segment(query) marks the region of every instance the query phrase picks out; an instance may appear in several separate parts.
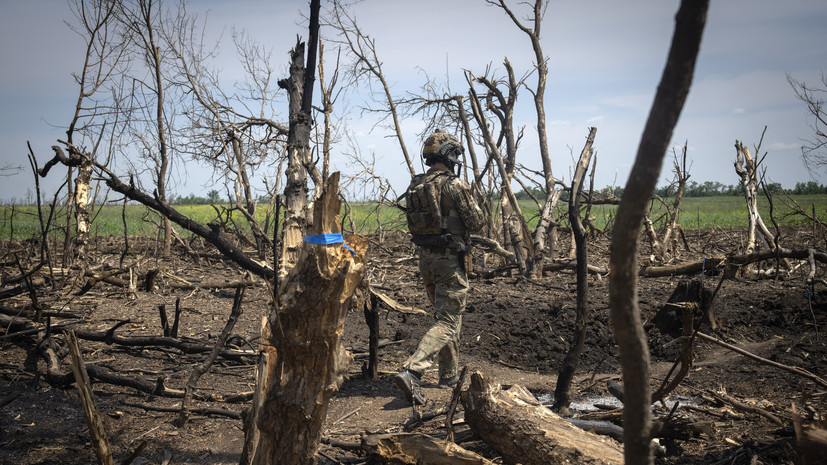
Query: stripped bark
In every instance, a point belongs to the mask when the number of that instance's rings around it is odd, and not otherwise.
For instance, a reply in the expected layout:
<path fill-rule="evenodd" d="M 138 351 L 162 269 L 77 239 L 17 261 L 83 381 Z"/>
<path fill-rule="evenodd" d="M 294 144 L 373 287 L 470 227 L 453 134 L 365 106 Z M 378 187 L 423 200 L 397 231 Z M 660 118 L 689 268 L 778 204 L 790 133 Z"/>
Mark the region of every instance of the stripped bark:
<path fill-rule="evenodd" d="M 191 406 L 194 391 L 201 376 L 208 371 L 217 357 L 221 349 L 225 344 L 242 311 L 241 305 L 246 288 L 239 285 L 236 292 L 230 316 L 221 333 L 216 341 L 214 346 L 205 360 L 194 368 L 187 382 L 185 389 L 185 394 L 181 404 L 180 414 L 176 422 L 176 426 L 183 427 L 188 422 Z"/>
<path fill-rule="evenodd" d="M 736 152 L 736 156 L 735 169 L 740 178 L 740 182 L 748 209 L 748 236 L 746 248 L 746 253 L 750 253 L 756 250 L 757 244 L 757 234 L 759 234 L 767 247 L 771 247 L 775 242 L 775 237 L 769 230 L 765 224 L 760 214 L 758 207 L 758 168 L 761 162 L 755 159 L 751 154 L 748 148 L 744 146 L 741 142 L 736 140 L 735 144 Z"/>

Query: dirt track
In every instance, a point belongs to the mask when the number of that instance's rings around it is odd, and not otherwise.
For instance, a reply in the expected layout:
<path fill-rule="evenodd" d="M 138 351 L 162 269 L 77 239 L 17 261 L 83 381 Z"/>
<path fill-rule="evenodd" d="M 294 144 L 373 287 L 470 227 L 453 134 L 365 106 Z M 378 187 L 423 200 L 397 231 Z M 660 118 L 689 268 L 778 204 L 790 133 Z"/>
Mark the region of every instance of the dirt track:
<path fill-rule="evenodd" d="M 798 376 L 752 361 L 710 343 L 697 342 L 695 365 L 674 394 L 697 408 L 677 411 L 683 418 L 712 422 L 710 432 L 687 440 L 663 440 L 667 455 L 659 458 L 659 463 L 750 463 L 755 455 L 759 463 L 793 463 L 794 436 L 789 416 L 792 401 L 803 407 L 806 420 L 827 411 L 826 390 Z M 504 384 L 523 384 L 539 394 L 553 391 L 557 372 L 574 332 L 575 279 L 572 272 L 558 272 L 534 282 L 514 277 L 474 279 L 462 330 L 461 356 L 470 369 L 478 369 Z M 799 366 L 822 377 L 827 371 L 827 312 L 827 290 L 818 284 L 813 291 L 804 283 L 805 267 L 784 281 L 743 277 L 725 280 L 716 299 L 722 330 L 708 333 L 779 363 Z M 95 463 L 76 390 L 51 386 L 35 374 L 44 370 L 44 363 L 34 355 L 35 336 L 0 340 L 0 398 L 20 393 L 0 410 L 0 464 Z M 146 439 L 148 446 L 136 463 L 185 463 L 202 464 L 237 463 L 243 437 L 240 420 L 198 415 L 182 430 L 172 424 L 176 414 L 150 411 L 129 404 L 175 405 L 178 400 L 151 396 L 132 389 L 97 383 L 93 389 L 118 459 Z M 399 431 L 412 412 L 392 386 L 389 375 L 396 372 L 430 324 L 430 317 L 405 315 L 383 308 L 380 312 L 381 337 L 393 342 L 380 350 L 381 381 L 365 381 L 360 377 L 367 331 L 361 308 L 350 311 L 343 342 L 357 353 L 350 378 L 331 402 L 325 435 L 342 440 L 355 440 L 364 432 Z M 207 342 L 221 331 L 232 305 L 233 290 L 188 290 L 169 287 L 174 278 L 163 277 L 154 293 L 139 291 L 135 299 L 121 288 L 101 283 L 86 295 L 69 300 L 62 311 L 84 316 L 76 328 L 106 330 L 122 319 L 131 321 L 117 330 L 119 335 L 161 335 L 158 305 L 174 308 L 177 297 L 182 306 L 181 336 Z M 606 396 L 606 379 L 619 379 L 619 362 L 608 318 L 606 278 L 591 276 L 588 339 L 574 387 L 576 396 Z M 129 349 L 81 340 L 86 362 L 152 381 L 164 375 L 167 386 L 181 388 L 202 355 L 185 355 L 174 349 Z M 427 309 L 411 247 L 401 234 L 372 249 L 371 281 L 401 303 Z M 217 259 L 203 259 L 198 263 L 185 256 L 157 263 L 147 247 L 138 272 L 156 268 L 191 282 L 220 279 L 235 280 L 242 276 L 237 268 Z M 201 379 L 202 393 L 225 396 L 253 390 L 253 365 L 224 360 Z M 737 250 L 745 231 L 690 231 L 687 236 L 693 251 L 681 251 L 681 260 L 694 260 Z M 265 290 L 259 286 L 249 290 L 234 334 L 254 344 L 261 318 L 269 308 Z M 668 344 L 673 339 L 647 324 L 653 363 L 652 389 L 656 389 L 679 352 L 679 344 Z M 644 319 L 651 319 L 683 277 L 640 279 L 640 304 Z M 747 413 L 713 399 L 717 391 L 776 414 L 784 424 L 780 426 L 759 415 Z M 319 464 L 360 462 L 356 454 L 322 445 Z M 815 246 L 807 228 L 785 231 L 781 244 L 789 248 Z M 431 403 L 426 408 L 440 406 L 451 394 L 435 387 L 436 373 L 425 373 L 425 394 Z M 94 248 L 100 262 L 119 263 L 119 241 L 102 239 Z M 590 263 L 605 267 L 608 256 L 606 239 L 590 242 Z M 69 297 L 60 290 L 43 289 L 41 298 L 54 306 L 66 303 Z M 224 407 L 240 413 L 245 403 L 202 402 L 199 406 Z M 480 441 L 463 445 L 493 459 L 500 459 Z M 420 431 L 440 433 L 444 416 L 418 427 Z M 26 295 L 4 300 L 2 306 L 21 308 L 29 301 Z M 8 258 L 29 248 L 24 244 L 2 244 Z M 710 289 L 718 285 L 718 274 L 697 277 Z M 241 349 L 250 346 L 235 338 Z"/>

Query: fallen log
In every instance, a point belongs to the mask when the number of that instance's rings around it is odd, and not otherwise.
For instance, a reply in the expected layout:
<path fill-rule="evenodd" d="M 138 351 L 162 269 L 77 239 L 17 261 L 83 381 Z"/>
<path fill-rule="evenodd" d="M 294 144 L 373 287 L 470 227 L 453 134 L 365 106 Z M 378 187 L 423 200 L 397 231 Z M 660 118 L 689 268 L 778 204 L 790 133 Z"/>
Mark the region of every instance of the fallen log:
<path fill-rule="evenodd" d="M 214 408 L 194 407 L 189 409 L 189 412 L 195 414 L 209 416 L 220 416 L 238 420 L 242 419 L 241 414 L 232 410 L 219 408 Z M 159 406 L 146 403 L 132 402 L 122 402 L 123 405 L 142 409 L 150 411 L 173 413 L 178 413 L 182 410 L 180 405 L 166 407 L 168 406 Z"/>
<path fill-rule="evenodd" d="M 738 409 L 745 412 L 757 414 L 763 416 L 779 426 L 784 426 L 782 420 L 772 413 L 766 410 L 756 406 L 749 405 L 724 393 L 715 392 L 710 390 L 709 393 L 714 397 L 720 401 L 729 404 Z"/>
<path fill-rule="evenodd" d="M 171 337 L 153 336 L 117 336 L 111 329 L 104 331 L 78 330 L 74 331 L 79 339 L 92 341 L 103 342 L 109 345 L 118 345 L 128 347 L 139 347 L 143 348 L 152 347 L 160 347 L 177 349 L 186 354 L 194 354 L 210 352 L 214 346 L 195 342 L 191 342 Z M 251 350 L 225 349 L 219 350 L 219 357 L 237 360 L 243 357 L 254 357 L 258 354 Z"/>
<path fill-rule="evenodd" d="M 80 349 L 74 335 L 71 331 L 66 334 L 72 360 L 72 370 L 81 403 L 85 416 L 93 447 L 101 465 L 115 465 L 110 445 L 98 410 L 93 396 L 90 382 Z"/>
<path fill-rule="evenodd" d="M 472 430 L 510 462 L 526 465 L 581 463 L 622 464 L 623 460 L 622 446 L 616 442 L 579 429 L 539 403 L 526 388 L 515 385 L 504 391 L 498 384 L 492 384 L 476 371 L 471 376 L 469 390 L 462 392 L 462 403 L 465 410 L 465 419 Z"/>
<path fill-rule="evenodd" d="M 396 434 L 369 435 L 362 438 L 361 449 L 369 455 L 371 459 L 378 463 L 400 465 L 437 464 L 442 465 L 494 465 L 492 462 L 451 442 L 439 439 L 421 433 L 399 433 Z"/>
<path fill-rule="evenodd" d="M 659 277 L 698 273 L 724 265 L 731 266 L 742 266 L 761 261 L 779 258 L 805 260 L 811 259 L 827 265 L 827 253 L 809 249 L 793 249 L 780 248 L 778 249 L 767 249 L 747 254 L 731 255 L 727 257 L 709 257 L 697 262 L 683 263 L 674 265 L 641 267 L 639 271 L 639 277 Z"/>
<path fill-rule="evenodd" d="M 10 307 L 0 306 L 0 314 L 16 317 L 26 318 L 30 320 L 36 317 L 36 312 L 29 309 L 21 309 Z M 70 319 L 79 319 L 83 316 L 70 312 L 52 311 L 41 311 L 41 317 L 63 318 Z"/>
<path fill-rule="evenodd" d="M 696 337 L 711 342 L 715 343 L 730 350 L 762 363 L 796 374 L 811 380 L 816 383 L 824 387 L 827 387 L 827 381 L 812 373 L 802 368 L 795 366 L 790 366 L 775 362 L 751 353 L 747 351 L 726 343 L 706 334 L 700 332 L 696 332 Z"/>

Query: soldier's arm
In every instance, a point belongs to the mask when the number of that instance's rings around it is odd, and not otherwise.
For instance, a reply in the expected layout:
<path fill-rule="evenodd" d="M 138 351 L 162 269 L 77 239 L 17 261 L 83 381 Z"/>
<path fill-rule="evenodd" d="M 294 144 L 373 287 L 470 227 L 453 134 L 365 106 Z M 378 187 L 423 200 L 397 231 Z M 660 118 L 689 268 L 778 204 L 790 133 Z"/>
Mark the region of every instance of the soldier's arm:
<path fill-rule="evenodd" d="M 454 203 L 466 228 L 469 233 L 476 233 L 480 231 L 484 225 L 484 217 L 482 211 L 477 204 L 472 195 L 469 187 L 465 182 L 458 178 L 453 178 L 449 184 L 448 192 L 451 199 Z"/>

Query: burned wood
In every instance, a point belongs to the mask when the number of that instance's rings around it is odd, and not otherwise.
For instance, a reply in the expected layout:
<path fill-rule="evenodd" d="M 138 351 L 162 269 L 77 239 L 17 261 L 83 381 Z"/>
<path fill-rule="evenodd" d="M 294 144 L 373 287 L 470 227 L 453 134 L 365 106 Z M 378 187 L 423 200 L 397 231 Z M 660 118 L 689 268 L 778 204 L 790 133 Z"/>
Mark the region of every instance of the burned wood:
<path fill-rule="evenodd" d="M 588 290 L 588 245 L 586 239 L 587 232 L 582 221 L 580 209 L 580 196 L 587 169 L 591 162 L 593 144 L 597 129 L 592 126 L 577 164 L 570 192 L 571 199 L 569 204 L 568 215 L 572 230 L 572 235 L 575 243 L 576 261 L 576 316 L 574 337 L 559 370 L 554 394 L 555 398 L 552 410 L 562 413 L 568 413 L 568 408 L 571 402 L 570 390 L 574 375 L 579 365 L 580 358 L 585 346 L 587 324 L 589 319 Z"/>
<path fill-rule="evenodd" d="M 453 390 L 452 397 L 449 403 L 445 422 L 445 426 L 447 434 L 447 441 L 454 442 L 453 418 L 465 380 L 467 371 L 467 365 L 462 368 L 459 378 Z"/>
<path fill-rule="evenodd" d="M 166 287 L 183 290 L 200 289 L 221 289 L 236 288 L 240 286 L 252 287 L 258 283 L 254 280 L 247 278 L 231 281 L 222 280 L 191 282 L 167 273 L 161 273 L 156 270 L 150 271 L 144 276 L 144 290 L 151 291 L 160 274 L 174 280 L 164 284 Z M 89 271 L 86 275 L 94 277 L 84 286 L 83 293 L 86 293 L 93 286 L 101 281 L 114 286 L 125 288 L 129 288 L 129 282 L 115 277 L 119 274 L 126 273 L 129 271 L 124 269 L 121 270 L 114 270 L 96 275 Z"/>
<path fill-rule="evenodd" d="M 367 365 L 364 369 L 364 377 L 369 380 L 378 380 L 378 360 L 379 338 L 379 325 L 378 298 L 373 292 L 365 302 L 364 307 L 364 312 L 365 320 L 369 330 L 369 356 Z"/>
<path fill-rule="evenodd" d="M 238 420 L 242 419 L 241 414 L 232 410 L 217 408 L 195 407 L 189 407 L 189 413 L 208 416 L 220 416 Z M 144 409 L 145 410 L 172 413 L 181 413 L 181 406 L 173 406 L 169 407 L 165 406 L 159 406 L 146 403 L 136 403 L 123 401 L 122 404 L 126 406 Z"/>
<path fill-rule="evenodd" d="M 658 266 L 640 267 L 639 276 L 644 277 L 659 277 L 697 273 L 716 268 L 725 264 L 729 266 L 741 266 L 766 260 L 773 260 L 777 257 L 802 260 L 808 260 L 812 255 L 812 259 L 827 265 L 827 253 L 808 248 L 804 249 L 790 249 L 780 248 L 776 249 L 765 249 L 747 254 L 740 254 L 723 257 L 708 257 L 696 262 L 678 264 L 667 266 Z"/>
<path fill-rule="evenodd" d="M 160 320 L 162 331 L 164 337 L 170 337 L 170 329 L 169 327 L 165 303 L 158 306 Z"/>
<path fill-rule="evenodd" d="M 194 354 L 208 352 L 212 350 L 213 346 L 200 343 L 185 341 L 171 337 L 151 336 L 123 336 L 115 335 L 113 329 L 105 331 L 81 330 L 76 331 L 76 335 L 80 339 L 106 343 L 108 345 L 116 345 L 128 347 L 140 347 L 144 348 L 153 347 L 159 347 L 176 349 L 186 354 Z M 223 358 L 238 360 L 243 360 L 248 357 L 254 357 L 257 352 L 234 349 L 221 349 L 218 354 Z M 122 322 L 118 324 L 123 324 L 126 322 Z"/>
<path fill-rule="evenodd" d="M 696 336 L 701 339 L 718 344 L 728 349 L 752 359 L 779 369 L 793 373 L 806 378 L 824 387 L 827 387 L 827 381 L 804 369 L 796 366 L 790 366 L 775 362 L 756 355 L 732 345 L 726 343 L 715 338 L 700 332 L 696 332 Z"/>
<path fill-rule="evenodd" d="M 567 418 L 566 421 L 579 428 L 585 431 L 592 432 L 599 435 L 608 436 L 618 441 L 623 442 L 623 428 L 608 421 L 601 421 Z"/>
<path fill-rule="evenodd" d="M 224 346 L 242 311 L 241 303 L 242 303 L 246 288 L 239 285 L 236 292 L 230 316 L 214 346 L 205 360 L 194 368 L 191 375 L 188 380 L 185 389 L 185 394 L 181 404 L 181 410 L 180 415 L 176 422 L 176 426 L 183 427 L 187 423 L 194 390 L 201 376 L 208 371 L 217 357 L 222 347 Z"/>
<path fill-rule="evenodd" d="M 451 442 L 440 440 L 424 434 L 416 433 L 398 433 L 394 434 L 371 435 L 363 436 L 361 443 L 361 449 L 367 453 L 374 462 L 385 464 L 420 464 L 467 465 L 494 465 L 492 462 Z"/>
<path fill-rule="evenodd" d="M 101 465 L 114 465 L 114 461 L 108 439 L 93 396 L 89 378 L 78 344 L 73 332 L 69 331 L 66 336 L 69 347 L 72 360 L 72 371 L 74 374 L 75 382 L 90 434 L 93 447 Z"/>
<path fill-rule="evenodd" d="M 28 309 L 22 309 L 0 306 L 0 314 L 32 320 L 36 315 L 36 313 Z M 72 319 L 81 319 L 80 315 L 74 313 L 58 311 L 41 311 L 41 317 L 61 318 Z M 4 323 L 0 320 L 0 324 Z"/>
<path fill-rule="evenodd" d="M 11 317 L 0 314 L 0 324 L 6 328 L 6 333 L 0 336 L 0 340 L 10 339 L 35 334 L 46 329 L 30 321 L 30 320 L 18 317 Z M 58 323 L 51 326 L 53 329 L 58 328 L 62 328 L 83 322 L 78 318 L 77 320 L 69 320 Z"/>
<path fill-rule="evenodd" d="M 708 391 L 713 397 L 738 409 L 745 412 L 757 414 L 766 418 L 780 426 L 785 423 L 774 414 L 766 410 L 756 406 L 749 405 L 724 393 L 721 393 L 713 391 Z"/>
<path fill-rule="evenodd" d="M 410 431 L 416 427 L 427 421 L 429 421 L 439 416 L 444 415 L 448 412 L 448 406 L 445 405 L 432 410 L 424 412 L 417 408 L 413 408 L 413 413 L 406 421 L 403 426 L 404 431 Z"/>
<path fill-rule="evenodd" d="M 141 453 L 145 450 L 148 444 L 148 441 L 144 440 L 124 459 L 120 463 L 119 465 L 130 465 L 133 461 L 139 457 Z"/>
<path fill-rule="evenodd" d="M 80 296 L 85 294 L 91 290 L 97 283 L 102 281 L 109 282 L 109 280 L 120 274 L 128 272 L 128 269 L 116 269 L 97 274 L 92 274 L 91 276 L 79 291 L 75 292 L 75 296 Z M 122 283 L 121 287 L 127 287 L 128 284 L 118 280 L 116 282 Z"/>
<path fill-rule="evenodd" d="M 178 333 L 180 318 L 182 311 L 180 304 L 180 297 L 176 297 L 174 319 L 170 333 L 170 337 L 177 339 L 178 337 Z"/>

